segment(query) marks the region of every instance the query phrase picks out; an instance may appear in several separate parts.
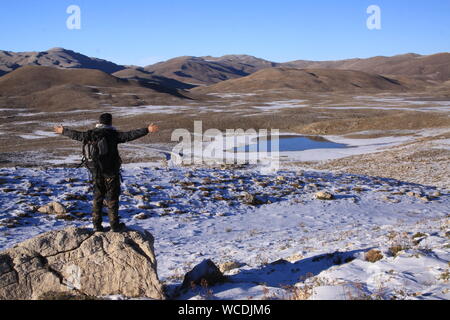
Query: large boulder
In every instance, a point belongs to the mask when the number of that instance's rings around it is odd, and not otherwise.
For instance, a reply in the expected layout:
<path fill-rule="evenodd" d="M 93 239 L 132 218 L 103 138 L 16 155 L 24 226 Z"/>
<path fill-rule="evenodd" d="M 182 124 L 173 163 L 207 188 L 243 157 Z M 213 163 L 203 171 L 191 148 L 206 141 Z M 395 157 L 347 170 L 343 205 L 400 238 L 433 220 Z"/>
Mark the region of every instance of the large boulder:
<path fill-rule="evenodd" d="M 320 191 L 315 194 L 315 198 L 319 200 L 333 200 L 335 199 L 334 195 L 329 192 L 325 191 Z"/>
<path fill-rule="evenodd" d="M 19 244 L 10 249 L 0 252 L 0 299 L 17 300 L 39 299 L 49 293 L 74 294 L 84 296 L 95 296 L 122 295 L 126 297 L 145 297 L 155 299 L 165 299 L 163 289 L 157 275 L 157 264 L 153 248 L 154 238 L 149 232 L 129 230 L 119 233 L 95 233 L 89 229 L 71 227 L 67 229 L 49 232 Z"/>
<path fill-rule="evenodd" d="M 192 270 L 185 275 L 184 280 L 182 284 L 181 289 L 188 289 L 195 285 L 206 285 L 211 286 L 225 281 L 225 277 L 219 269 L 211 260 L 208 259 L 203 261 L 199 264 L 195 266 Z"/>
<path fill-rule="evenodd" d="M 62 215 L 67 213 L 67 211 L 65 207 L 60 203 L 56 202 L 52 202 L 48 204 L 39 208 L 38 207 L 38 212 L 45 214 L 53 214 Z"/>

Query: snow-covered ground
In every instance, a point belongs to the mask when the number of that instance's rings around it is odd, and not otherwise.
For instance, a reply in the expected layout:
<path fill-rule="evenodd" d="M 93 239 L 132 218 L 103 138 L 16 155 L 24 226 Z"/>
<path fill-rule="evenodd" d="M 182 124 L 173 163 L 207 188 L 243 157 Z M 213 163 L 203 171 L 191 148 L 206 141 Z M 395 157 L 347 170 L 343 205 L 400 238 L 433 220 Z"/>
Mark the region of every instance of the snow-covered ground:
<path fill-rule="evenodd" d="M 181 111 L 186 111 L 192 108 L 188 106 L 158 106 L 152 105 L 150 106 L 127 107 L 111 107 L 111 110 L 117 114 L 121 114 L 121 116 L 141 115 L 144 114 L 152 114 L 156 113 L 161 114 L 173 114 L 177 113 Z"/>
<path fill-rule="evenodd" d="M 211 136 L 207 136 L 211 142 L 205 142 L 203 148 L 197 152 L 195 150 L 183 150 L 184 157 L 190 157 L 207 159 L 212 161 L 216 160 L 223 161 L 223 158 L 228 159 L 239 159 L 240 163 L 245 162 L 245 159 L 250 160 L 259 159 L 261 162 L 272 161 L 276 156 L 280 162 L 319 161 L 333 160 L 358 155 L 378 153 L 406 143 L 411 143 L 422 137 L 433 137 L 448 132 L 448 129 L 426 129 L 413 131 L 399 130 L 388 132 L 384 132 L 384 137 L 374 138 L 352 138 L 345 136 L 332 135 L 316 136 L 308 136 L 287 132 L 282 133 L 269 131 L 263 133 L 250 130 L 243 134 Z M 314 145 L 302 144 L 293 145 L 292 149 L 299 148 L 295 151 L 286 151 L 280 150 L 279 154 L 269 152 L 266 154 L 250 149 L 246 152 L 233 153 L 229 151 L 235 148 L 241 148 L 255 143 L 258 138 L 266 139 L 268 137 L 282 139 L 298 137 L 308 137 L 312 139 L 319 138 L 327 142 L 345 145 L 347 147 L 337 148 L 329 148 L 321 146 L 319 142 Z M 365 135 L 377 133 L 375 131 L 371 132 L 367 131 L 365 132 L 356 132 L 355 135 Z M 267 150 L 269 150 L 270 141 L 267 145 Z M 206 149 L 212 151 L 206 153 Z M 274 149 L 277 148 L 275 144 Z M 220 152 L 224 150 L 228 151 Z"/>
<path fill-rule="evenodd" d="M 229 264 L 229 282 L 208 288 L 196 288 L 178 297 L 184 299 L 259 299 L 263 298 L 288 299 L 368 299 L 450 299 L 449 272 L 450 250 L 449 238 L 450 230 L 449 220 L 450 206 L 449 190 L 386 179 L 380 179 L 362 176 L 321 172 L 286 171 L 265 175 L 257 168 L 214 169 L 210 168 L 163 168 L 153 164 L 125 165 L 121 215 L 126 224 L 151 231 L 156 239 L 155 246 L 160 278 L 167 284 L 170 291 L 182 282 L 184 274 L 205 259 L 212 259 L 217 265 Z M 90 202 L 92 198 L 86 181 L 88 177 L 84 169 L 50 168 L 3 168 L 0 172 L 0 249 L 4 249 L 40 233 L 73 225 L 84 226 L 90 224 Z M 70 214 L 64 218 L 37 213 L 34 209 L 52 201 L 59 201 L 67 207 Z M 315 199 L 315 193 L 324 189 L 335 195 L 335 200 L 325 201 Z M 381 259 L 373 263 L 365 260 L 370 249 L 380 250 Z"/>
<path fill-rule="evenodd" d="M 388 107 L 374 106 L 370 106 L 364 105 L 366 106 L 351 107 L 343 106 L 321 107 L 322 109 L 343 110 L 354 110 L 363 109 L 384 110 L 390 110 L 407 111 L 428 112 L 448 112 L 450 111 L 450 107 L 449 106 L 423 107 L 412 108 L 410 107 Z"/>

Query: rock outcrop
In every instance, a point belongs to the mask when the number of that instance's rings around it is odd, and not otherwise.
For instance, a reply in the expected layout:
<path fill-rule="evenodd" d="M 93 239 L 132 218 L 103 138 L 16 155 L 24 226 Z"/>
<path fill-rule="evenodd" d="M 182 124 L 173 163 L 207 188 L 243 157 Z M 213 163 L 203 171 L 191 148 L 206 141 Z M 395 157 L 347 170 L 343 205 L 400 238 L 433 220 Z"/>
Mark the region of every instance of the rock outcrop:
<path fill-rule="evenodd" d="M 38 212 L 45 214 L 53 214 L 62 215 L 67 213 L 67 211 L 65 207 L 60 203 L 56 202 L 52 202 L 48 204 L 39 208 L 38 207 Z"/>
<path fill-rule="evenodd" d="M 46 233 L 17 245 L 10 249 L 0 252 L 0 299 L 17 300 L 39 299 L 49 292 L 65 294 L 74 294 L 82 296 L 95 296 L 122 295 L 126 297 L 145 297 L 155 299 L 165 299 L 163 289 L 157 275 L 157 264 L 153 248 L 154 238 L 149 232 L 129 230 L 121 233 L 95 233 L 89 229 L 71 227 L 67 229 Z"/>
<path fill-rule="evenodd" d="M 335 199 L 334 195 L 328 192 L 324 191 L 320 191 L 315 194 L 315 198 L 319 200 L 331 200 Z"/>
<path fill-rule="evenodd" d="M 185 275 L 184 280 L 182 284 L 181 289 L 188 289 L 195 285 L 206 285 L 210 286 L 219 283 L 224 282 L 226 278 L 224 276 L 217 266 L 210 260 L 208 259 L 195 266 L 192 270 Z"/>

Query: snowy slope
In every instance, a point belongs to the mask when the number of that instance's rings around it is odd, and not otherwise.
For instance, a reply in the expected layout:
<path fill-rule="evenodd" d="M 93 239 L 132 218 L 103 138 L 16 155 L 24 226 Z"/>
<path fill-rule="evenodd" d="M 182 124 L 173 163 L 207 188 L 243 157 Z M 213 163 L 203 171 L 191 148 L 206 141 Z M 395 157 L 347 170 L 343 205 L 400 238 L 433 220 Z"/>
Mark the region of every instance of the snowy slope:
<path fill-rule="evenodd" d="M 408 184 L 393 180 L 322 172 L 285 171 L 265 176 L 256 168 L 228 169 L 224 170 L 204 168 L 158 168 L 153 164 L 128 165 L 124 171 L 124 178 L 121 215 L 128 225 L 148 230 L 154 234 L 159 276 L 171 291 L 182 282 L 185 273 L 205 259 L 211 259 L 217 264 L 236 262 L 236 268 L 227 272 L 229 282 L 209 288 L 197 288 L 183 294 L 178 298 L 257 299 L 265 298 L 288 299 L 294 295 L 298 298 L 323 299 L 381 298 L 450 299 L 448 278 L 450 256 L 449 231 L 450 198 L 448 190 L 427 186 Z M 90 201 L 93 197 L 88 193 L 87 174 L 84 169 L 50 168 L 0 168 L 0 249 L 4 249 L 40 233 L 73 225 L 89 225 Z M 35 212 L 36 207 L 58 200 L 69 208 L 70 218 L 63 219 Z M 384 258 L 374 263 L 365 261 L 366 252 L 374 248 L 379 249 Z M 336 200 L 324 201 L 315 199 L 315 193 L 323 189 L 335 195 Z M 394 256 L 391 247 L 403 248 Z M 137 219 L 143 212 L 148 219 Z"/>

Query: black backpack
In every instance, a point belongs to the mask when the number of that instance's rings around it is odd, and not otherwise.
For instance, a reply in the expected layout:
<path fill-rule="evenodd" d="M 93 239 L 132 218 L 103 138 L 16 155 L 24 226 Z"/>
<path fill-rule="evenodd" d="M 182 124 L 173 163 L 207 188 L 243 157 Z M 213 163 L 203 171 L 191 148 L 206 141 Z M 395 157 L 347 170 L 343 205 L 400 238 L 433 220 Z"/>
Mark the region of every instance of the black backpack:
<path fill-rule="evenodd" d="M 102 173 L 107 166 L 108 154 L 109 154 L 108 141 L 107 136 L 103 130 L 91 130 L 87 132 L 87 136 L 83 141 L 83 147 L 82 151 L 83 155 L 82 162 L 80 166 L 85 165 L 89 169 L 94 169 L 96 173 Z"/>

